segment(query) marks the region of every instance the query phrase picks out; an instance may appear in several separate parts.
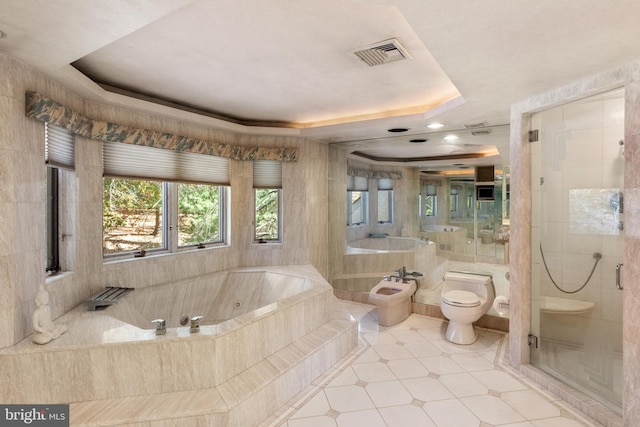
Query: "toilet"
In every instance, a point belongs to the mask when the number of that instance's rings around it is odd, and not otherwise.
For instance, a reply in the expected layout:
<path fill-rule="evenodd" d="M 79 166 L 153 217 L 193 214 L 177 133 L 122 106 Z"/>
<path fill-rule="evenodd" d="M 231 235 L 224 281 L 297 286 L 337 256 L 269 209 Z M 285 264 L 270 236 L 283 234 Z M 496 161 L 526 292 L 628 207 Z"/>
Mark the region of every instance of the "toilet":
<path fill-rule="evenodd" d="M 444 337 L 449 341 L 456 344 L 473 344 L 477 339 L 477 334 L 472 324 L 486 314 L 492 305 L 495 298 L 495 290 L 491 274 L 450 271 L 445 274 L 441 295 L 441 302 L 440 306 L 444 316 L 450 320 Z"/>
<path fill-rule="evenodd" d="M 411 312 L 411 297 L 415 292 L 417 288 L 416 281 L 411 279 L 403 281 L 394 281 L 393 278 L 385 277 L 369 292 L 369 302 L 376 305 L 378 310 L 378 323 L 382 326 L 392 326 L 406 319 Z"/>

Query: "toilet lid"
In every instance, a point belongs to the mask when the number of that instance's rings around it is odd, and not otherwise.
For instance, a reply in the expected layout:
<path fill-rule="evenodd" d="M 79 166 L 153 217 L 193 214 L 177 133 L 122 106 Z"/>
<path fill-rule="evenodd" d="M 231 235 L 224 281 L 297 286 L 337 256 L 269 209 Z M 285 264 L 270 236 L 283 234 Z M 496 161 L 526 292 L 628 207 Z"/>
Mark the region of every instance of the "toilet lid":
<path fill-rule="evenodd" d="M 475 307 L 480 305 L 480 298 L 474 293 L 468 291 L 458 290 L 452 290 L 443 294 L 441 298 L 444 303 L 454 306 L 465 307 Z"/>

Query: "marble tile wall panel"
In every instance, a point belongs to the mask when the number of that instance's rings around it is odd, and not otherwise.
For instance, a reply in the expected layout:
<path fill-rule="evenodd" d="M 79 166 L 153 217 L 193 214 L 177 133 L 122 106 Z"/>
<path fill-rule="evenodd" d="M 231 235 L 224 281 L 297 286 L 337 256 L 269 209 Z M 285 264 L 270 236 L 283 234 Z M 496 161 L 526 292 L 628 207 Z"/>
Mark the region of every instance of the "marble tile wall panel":
<path fill-rule="evenodd" d="M 403 266 L 405 266 L 412 271 L 416 269 L 414 262 L 415 262 L 414 253 L 410 251 L 404 252 L 395 252 L 364 254 L 347 254 L 343 256 L 344 274 L 369 274 L 380 273 L 380 275 L 392 273 Z"/>

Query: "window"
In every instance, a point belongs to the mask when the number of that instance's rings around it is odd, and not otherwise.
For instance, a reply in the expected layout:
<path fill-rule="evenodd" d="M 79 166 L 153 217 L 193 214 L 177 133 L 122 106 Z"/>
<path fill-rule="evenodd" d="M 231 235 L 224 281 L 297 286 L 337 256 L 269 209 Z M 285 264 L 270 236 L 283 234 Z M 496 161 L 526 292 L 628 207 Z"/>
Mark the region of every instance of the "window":
<path fill-rule="evenodd" d="M 437 216 L 437 190 L 435 185 L 427 185 L 425 190 L 424 209 L 425 216 Z"/>
<path fill-rule="evenodd" d="M 202 248 L 214 244 L 223 244 L 226 240 L 225 203 L 228 187 L 229 177 L 229 159 L 212 156 L 118 143 L 104 143 L 103 216 L 103 255 L 109 256 L 135 253 L 136 256 L 145 256 L 148 251 L 166 251 L 173 252 L 183 248 L 194 247 Z"/>
<path fill-rule="evenodd" d="M 378 223 L 392 223 L 393 211 L 393 181 L 390 179 L 378 179 L 378 200 L 377 219 Z"/>
<path fill-rule="evenodd" d="M 456 189 L 451 189 L 449 201 L 450 212 L 457 212 L 459 207 L 459 199 L 458 190 Z"/>
<path fill-rule="evenodd" d="M 222 187 L 202 184 L 187 184 L 179 183 L 178 188 L 178 246 L 201 245 L 207 243 L 218 243 L 223 241 L 223 199 L 224 191 Z"/>
<path fill-rule="evenodd" d="M 347 176 L 347 226 L 353 226 L 368 224 L 368 180 L 366 177 L 352 176 Z"/>
<path fill-rule="evenodd" d="M 367 223 L 368 209 L 368 192 L 356 191 L 348 191 L 348 201 L 347 206 L 348 210 L 347 214 L 348 220 L 347 225 L 349 226 L 362 225 Z"/>
<path fill-rule="evenodd" d="M 281 242 L 281 233 L 282 223 L 281 219 L 282 193 L 282 162 L 278 161 L 261 160 L 253 162 L 253 175 L 254 197 L 254 241 L 261 243 L 274 242 Z"/>
<path fill-rule="evenodd" d="M 59 256 L 58 233 L 58 173 L 58 169 L 53 167 L 46 167 L 47 189 L 46 212 L 46 236 L 47 248 L 46 271 L 54 272 L 61 270 Z"/>
<path fill-rule="evenodd" d="M 64 211 L 61 207 L 60 186 L 61 176 L 65 170 L 73 171 L 75 164 L 74 156 L 75 156 L 73 135 L 69 132 L 62 128 L 51 125 L 45 122 L 44 132 L 46 175 L 46 248 L 46 272 L 56 272 L 62 270 L 62 263 L 60 245 L 60 225 Z"/>
<path fill-rule="evenodd" d="M 425 197 L 425 201 L 424 208 L 425 216 L 437 216 L 437 196 L 433 195 L 428 195 Z"/>
<path fill-rule="evenodd" d="M 165 216 L 163 191 L 163 182 L 122 178 L 103 178 L 103 255 L 116 254 L 116 253 L 167 248 L 163 224 Z"/>

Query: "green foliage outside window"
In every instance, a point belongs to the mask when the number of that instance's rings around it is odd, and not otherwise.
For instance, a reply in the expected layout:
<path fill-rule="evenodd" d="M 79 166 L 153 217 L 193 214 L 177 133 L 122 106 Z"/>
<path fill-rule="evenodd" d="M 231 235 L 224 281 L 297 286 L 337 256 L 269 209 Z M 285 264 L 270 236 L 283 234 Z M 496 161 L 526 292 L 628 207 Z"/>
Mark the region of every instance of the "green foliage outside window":
<path fill-rule="evenodd" d="M 162 232 L 162 186 L 160 182 L 115 178 L 104 178 L 103 183 L 103 252 L 107 254 L 163 247 Z"/>
<path fill-rule="evenodd" d="M 198 243 L 217 242 L 221 240 L 220 231 L 220 186 L 189 184 L 178 184 L 178 193 L 179 231 L 179 246 Z"/>
<path fill-rule="evenodd" d="M 279 240 L 279 201 L 280 189 L 255 189 L 255 236 L 256 240 Z"/>

